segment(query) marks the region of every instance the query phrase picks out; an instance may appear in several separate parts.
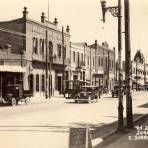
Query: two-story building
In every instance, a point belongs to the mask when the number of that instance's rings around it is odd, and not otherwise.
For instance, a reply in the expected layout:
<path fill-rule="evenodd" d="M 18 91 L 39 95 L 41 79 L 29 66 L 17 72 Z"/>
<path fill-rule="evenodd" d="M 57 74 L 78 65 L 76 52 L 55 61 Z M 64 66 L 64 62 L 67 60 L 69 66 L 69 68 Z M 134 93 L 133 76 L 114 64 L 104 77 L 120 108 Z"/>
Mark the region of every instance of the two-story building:
<path fill-rule="evenodd" d="M 34 96 L 45 96 L 46 92 L 48 96 L 50 95 L 54 95 L 54 93 L 62 92 L 62 85 L 63 81 L 62 76 L 64 68 L 66 72 L 66 66 L 68 66 L 70 58 L 70 41 L 69 26 L 63 31 L 58 28 L 58 23 L 56 17 L 54 22 L 50 22 L 45 19 L 44 13 L 42 13 L 40 22 L 34 20 L 28 17 L 28 12 L 26 7 L 24 7 L 23 16 L 24 17 L 9 21 L 0 22 L 0 42 L 1 46 L 6 46 L 4 45 L 9 44 L 12 46 L 11 50 L 10 55 L 16 54 L 21 57 L 21 61 L 16 61 L 20 67 L 23 67 L 23 83 L 24 89 L 32 89 Z M 0 61 L 9 61 L 8 55 L 6 56 Z M 12 72 L 8 69 L 9 70 L 0 72 Z M 68 76 L 68 71 L 67 74 Z"/>
<path fill-rule="evenodd" d="M 107 86 L 109 90 L 111 90 L 114 84 L 115 72 L 115 49 L 109 49 L 108 44 L 105 42 L 100 45 L 99 45 L 96 40 L 95 43 L 91 45 L 89 45 L 86 43 L 71 43 L 71 48 L 70 52 L 71 54 L 70 59 L 71 57 L 70 67 L 71 71 L 70 75 L 71 75 L 70 79 L 72 80 L 79 79 L 77 80 L 82 80 L 90 82 L 91 85 L 102 86 Z"/>

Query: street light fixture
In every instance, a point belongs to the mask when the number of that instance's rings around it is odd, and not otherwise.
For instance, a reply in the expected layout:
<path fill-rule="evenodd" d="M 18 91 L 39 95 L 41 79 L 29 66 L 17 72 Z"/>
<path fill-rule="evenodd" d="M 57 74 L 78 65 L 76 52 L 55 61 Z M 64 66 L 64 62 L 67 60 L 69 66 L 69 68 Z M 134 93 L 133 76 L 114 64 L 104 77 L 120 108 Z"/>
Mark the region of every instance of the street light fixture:
<path fill-rule="evenodd" d="M 101 3 L 102 10 L 102 14 L 103 18 L 102 21 L 105 22 L 105 15 L 108 10 L 112 15 L 113 17 L 117 17 L 118 19 L 118 56 L 119 64 L 118 68 L 119 74 L 119 96 L 118 111 L 118 130 L 121 130 L 119 131 L 123 130 L 124 125 L 123 122 L 123 97 L 122 84 L 122 80 L 121 65 L 121 52 L 122 46 L 121 42 L 122 44 L 121 33 L 122 35 L 121 28 L 121 0 L 118 0 L 118 6 L 108 7 L 106 7 L 106 1 L 102 0 Z"/>

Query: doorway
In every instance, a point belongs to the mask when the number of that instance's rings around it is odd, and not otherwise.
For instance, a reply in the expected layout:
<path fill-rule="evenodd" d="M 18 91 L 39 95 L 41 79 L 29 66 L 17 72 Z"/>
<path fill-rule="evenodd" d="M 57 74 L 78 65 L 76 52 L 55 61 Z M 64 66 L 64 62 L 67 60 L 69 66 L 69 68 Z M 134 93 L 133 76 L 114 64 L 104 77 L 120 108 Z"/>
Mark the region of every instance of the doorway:
<path fill-rule="evenodd" d="M 62 77 L 60 76 L 58 76 L 58 88 L 59 94 L 62 94 L 62 86 L 61 88 L 62 84 Z"/>

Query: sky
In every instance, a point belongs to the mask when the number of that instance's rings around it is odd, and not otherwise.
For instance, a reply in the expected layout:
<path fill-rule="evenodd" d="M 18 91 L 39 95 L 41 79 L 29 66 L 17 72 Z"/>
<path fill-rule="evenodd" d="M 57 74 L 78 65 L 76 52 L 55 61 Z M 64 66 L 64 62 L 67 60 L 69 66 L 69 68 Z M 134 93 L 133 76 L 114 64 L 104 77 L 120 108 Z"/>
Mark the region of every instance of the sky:
<path fill-rule="evenodd" d="M 96 39 L 100 45 L 103 41 L 107 41 L 111 50 L 114 46 L 117 51 L 118 39 L 117 32 L 118 34 L 117 18 L 112 16 L 108 11 L 106 14 L 106 22 L 104 23 L 101 21 L 102 17 L 102 12 L 100 2 L 100 0 L 10 0 L 5 0 L 1 2 L 0 9 L 0 21 L 4 21 L 11 20 L 17 18 L 22 17 L 23 6 L 27 6 L 29 12 L 28 16 L 33 19 L 40 21 L 41 12 L 45 12 L 46 17 L 48 18 L 48 1 L 49 3 L 49 20 L 52 22 L 56 16 L 58 18 L 58 22 L 59 30 L 63 25 L 66 29 L 67 24 L 70 26 L 71 42 L 86 42 L 91 45 Z M 141 50 L 144 55 L 146 60 L 148 61 L 148 53 L 147 49 L 148 35 L 148 0 L 130 0 L 130 19 L 131 47 L 131 55 L 132 59 L 137 50 Z M 106 0 L 106 6 L 117 6 L 117 0 Z M 124 32 L 124 12 L 123 13 L 124 7 L 124 0 L 120 0 L 122 1 L 122 32 Z M 123 47 L 122 52 L 122 58 L 124 61 L 124 54 L 125 56 L 124 49 L 124 33 L 122 35 L 122 43 Z"/>

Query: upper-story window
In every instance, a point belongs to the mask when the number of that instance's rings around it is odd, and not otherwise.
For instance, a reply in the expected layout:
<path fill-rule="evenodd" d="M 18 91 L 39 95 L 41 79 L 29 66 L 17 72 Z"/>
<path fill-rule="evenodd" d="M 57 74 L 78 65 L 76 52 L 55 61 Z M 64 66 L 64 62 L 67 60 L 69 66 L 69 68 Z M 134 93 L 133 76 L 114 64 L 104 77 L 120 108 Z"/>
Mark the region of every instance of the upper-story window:
<path fill-rule="evenodd" d="M 49 41 L 49 56 L 52 56 L 53 54 L 53 45 L 52 41 Z"/>
<path fill-rule="evenodd" d="M 100 55 L 98 58 L 98 64 L 100 67 Z"/>
<path fill-rule="evenodd" d="M 38 39 L 34 37 L 33 38 L 33 52 L 37 54 L 38 52 Z"/>
<path fill-rule="evenodd" d="M 81 54 L 81 61 L 83 62 L 84 61 L 83 54 L 82 52 Z"/>
<path fill-rule="evenodd" d="M 79 67 L 80 63 L 80 55 L 78 51 L 77 53 L 77 64 Z"/>
<path fill-rule="evenodd" d="M 61 45 L 60 44 L 57 44 L 57 54 L 60 59 L 62 54 Z"/>
<path fill-rule="evenodd" d="M 106 56 L 105 61 L 105 66 L 107 69 L 108 65 L 108 58 Z"/>
<path fill-rule="evenodd" d="M 73 62 L 75 62 L 75 51 L 73 51 Z"/>
<path fill-rule="evenodd" d="M 103 66 L 103 58 L 101 58 L 101 66 Z"/>
<path fill-rule="evenodd" d="M 44 39 L 40 39 L 40 54 L 44 54 Z"/>
<path fill-rule="evenodd" d="M 87 56 L 87 65 L 89 65 L 89 56 Z"/>
<path fill-rule="evenodd" d="M 93 66 L 95 66 L 95 58 L 93 56 Z"/>
<path fill-rule="evenodd" d="M 66 59 L 66 47 L 64 47 L 64 59 Z"/>

